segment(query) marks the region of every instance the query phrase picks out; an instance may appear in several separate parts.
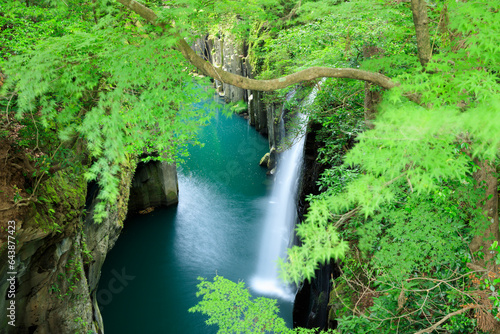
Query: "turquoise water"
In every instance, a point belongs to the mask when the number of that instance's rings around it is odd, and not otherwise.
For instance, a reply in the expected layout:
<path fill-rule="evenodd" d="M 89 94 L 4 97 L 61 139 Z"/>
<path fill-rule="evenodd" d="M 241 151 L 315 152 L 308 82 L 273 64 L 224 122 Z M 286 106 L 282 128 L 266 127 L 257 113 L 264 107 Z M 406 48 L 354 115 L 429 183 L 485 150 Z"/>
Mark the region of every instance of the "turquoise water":
<path fill-rule="evenodd" d="M 131 333 L 217 333 L 217 326 L 206 326 L 204 315 L 188 313 L 188 309 L 197 303 L 196 291 L 197 277 L 213 278 L 217 274 L 235 281 L 242 280 L 248 284 L 256 272 L 263 227 L 263 219 L 269 200 L 269 183 L 266 177 L 266 170 L 258 165 L 259 160 L 268 150 L 267 140 L 262 137 L 241 118 L 237 116 L 227 117 L 220 114 L 201 132 L 200 139 L 206 146 L 189 148 L 190 155 L 186 162 L 178 167 L 180 193 L 178 206 L 164 209 L 158 209 L 147 215 L 134 216 L 126 220 L 124 229 L 114 248 L 110 252 L 103 267 L 97 298 L 101 308 L 106 334 Z M 291 302 L 280 301 L 281 315 L 291 324 Z"/>

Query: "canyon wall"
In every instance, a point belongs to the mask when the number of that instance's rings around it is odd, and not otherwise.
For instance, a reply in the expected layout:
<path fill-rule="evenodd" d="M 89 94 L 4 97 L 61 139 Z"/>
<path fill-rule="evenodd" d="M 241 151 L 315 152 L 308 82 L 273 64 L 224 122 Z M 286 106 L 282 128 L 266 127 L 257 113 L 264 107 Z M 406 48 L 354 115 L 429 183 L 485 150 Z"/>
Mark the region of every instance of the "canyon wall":
<path fill-rule="evenodd" d="M 114 245 L 120 234 L 128 211 L 130 189 L 135 190 L 131 201 L 134 210 L 142 210 L 154 206 L 164 206 L 177 203 L 178 188 L 175 167 L 162 162 L 139 164 L 136 171 L 136 163 L 132 161 L 121 166 L 118 202 L 106 208 L 107 215 L 100 224 L 93 220 L 94 208 L 98 202 L 97 195 L 100 188 L 94 183 L 87 183 L 83 176 L 84 168 L 70 167 L 60 171 L 42 182 L 37 192 L 38 200 L 22 205 L 12 205 L 6 196 L 0 196 L 0 208 L 10 208 L 0 211 L 2 222 L 15 221 L 16 252 L 12 258 L 8 257 L 7 240 L 2 239 L 0 245 L 0 295 L 7 296 L 8 291 L 15 291 L 15 297 L 9 300 L 0 297 L 0 333 L 103 333 L 103 323 L 97 303 L 96 295 L 102 266 L 109 251 Z M 21 172 L 5 163 L 0 180 L 1 195 L 7 194 L 14 186 L 22 195 L 25 181 Z M 159 185 L 159 192 L 152 196 L 148 194 L 152 184 Z M 118 280 L 127 280 L 126 273 L 119 273 Z M 8 309 L 11 300 L 15 301 L 14 311 Z M 141 184 L 142 188 L 131 187 L 131 184 Z M 14 265 L 10 268 L 9 259 L 13 260 Z M 15 327 L 8 324 L 13 319 Z M 7 151 L 4 144 L 0 150 Z"/>

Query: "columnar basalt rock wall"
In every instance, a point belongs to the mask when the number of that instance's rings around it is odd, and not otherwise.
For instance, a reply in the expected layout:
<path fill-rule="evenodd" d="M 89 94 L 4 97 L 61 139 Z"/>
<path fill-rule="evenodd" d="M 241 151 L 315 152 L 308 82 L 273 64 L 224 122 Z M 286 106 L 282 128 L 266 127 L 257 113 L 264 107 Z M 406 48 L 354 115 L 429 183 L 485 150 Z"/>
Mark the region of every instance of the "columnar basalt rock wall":
<path fill-rule="evenodd" d="M 245 62 L 246 52 L 246 46 L 244 42 L 238 41 L 232 36 L 228 34 L 220 37 L 216 36 L 212 37 L 207 36 L 196 39 L 192 46 L 193 50 L 199 55 L 203 57 L 215 66 L 220 67 L 226 71 L 243 76 L 248 76 L 248 69 Z M 248 101 L 248 95 L 246 90 L 230 85 L 221 82 L 215 78 L 215 86 L 220 96 L 224 97 L 226 103 L 241 101 L 241 100 Z"/>
<path fill-rule="evenodd" d="M 311 281 L 304 282 L 299 288 L 296 297 L 293 310 L 294 326 L 325 329 L 330 328 L 335 328 L 336 324 L 334 320 L 327 317 L 330 311 L 329 298 L 331 291 L 331 279 L 339 276 L 338 268 L 334 260 L 320 266 L 315 272 L 315 276 Z M 305 199 L 307 195 L 312 194 L 316 195 L 320 192 L 317 185 L 317 180 L 326 167 L 317 161 L 318 149 L 322 146 L 316 139 L 316 133 L 319 129 L 320 125 L 314 123 L 310 125 L 305 147 L 303 175 L 298 197 L 299 220 L 302 222 L 310 204 Z"/>
<path fill-rule="evenodd" d="M 270 150 L 274 147 L 277 148 L 277 140 L 279 137 L 280 127 L 276 117 L 280 112 L 280 107 L 273 104 L 268 105 L 263 101 L 264 93 L 260 91 L 246 90 L 220 82 L 215 77 L 214 84 L 218 94 L 224 97 L 226 103 L 244 101 L 248 104 L 248 117 L 250 125 L 254 126 L 257 131 L 263 135 L 269 138 Z M 198 39 L 193 43 L 192 47 L 197 53 L 215 66 L 220 67 L 229 72 L 251 78 L 255 76 L 251 64 L 247 61 L 248 52 L 248 48 L 245 42 L 237 39 L 229 35 L 220 34 L 220 36 L 207 36 Z"/>

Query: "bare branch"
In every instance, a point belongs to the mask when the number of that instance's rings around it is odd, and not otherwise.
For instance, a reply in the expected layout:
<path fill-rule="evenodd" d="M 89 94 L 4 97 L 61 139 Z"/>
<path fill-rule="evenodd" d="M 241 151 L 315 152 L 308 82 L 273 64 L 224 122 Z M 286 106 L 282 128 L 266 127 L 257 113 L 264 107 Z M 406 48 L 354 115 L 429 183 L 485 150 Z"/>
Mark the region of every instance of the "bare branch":
<path fill-rule="evenodd" d="M 158 22 L 157 21 L 157 15 L 152 10 L 136 1 L 132 0 L 117 0 L 117 1 L 130 9 L 145 19 L 152 24 L 156 26 L 165 27 L 165 26 Z"/>
<path fill-rule="evenodd" d="M 291 10 L 289 14 L 284 17 L 283 17 L 278 20 L 282 21 L 286 21 L 285 22 L 291 19 L 295 14 L 298 9 L 300 9 L 301 4 L 301 0 L 299 0 L 298 4 Z"/>
<path fill-rule="evenodd" d="M 16 94 L 16 92 L 13 92 L 8 102 L 6 108 L 6 110 L 5 113 L 6 111 L 7 125 L 11 124 L 10 123 L 9 116 L 9 107 L 12 99 Z"/>
<path fill-rule="evenodd" d="M 450 313 L 437 322 L 433 325 L 425 329 L 419 331 L 414 334 L 417 334 L 430 333 L 435 330 L 438 326 L 445 322 L 450 318 L 456 315 L 458 315 L 467 311 L 470 309 L 479 308 L 483 307 L 481 306 L 476 304 L 474 305 L 469 305 L 461 309 L 454 312 Z"/>
<path fill-rule="evenodd" d="M 409 178 L 407 177 L 409 176 L 406 176 L 410 189 L 412 193 L 414 192 L 413 189 L 412 184 Z"/>
<path fill-rule="evenodd" d="M 223 82 L 245 89 L 263 91 L 271 91 L 284 88 L 301 82 L 325 77 L 334 78 L 346 78 L 362 80 L 375 84 L 386 89 L 394 88 L 396 85 L 391 79 L 382 74 L 355 69 L 347 68 L 311 67 L 301 71 L 280 78 L 269 80 L 257 80 L 248 78 L 227 72 L 217 67 L 213 66 L 195 53 L 183 38 L 176 43 L 179 49 L 186 59 L 205 74 L 215 78 L 220 77 Z"/>
<path fill-rule="evenodd" d="M 334 228 L 338 228 L 339 227 L 350 218 L 360 211 L 361 207 L 362 206 L 359 206 L 354 209 L 342 215 L 334 225 L 333 224 Z"/>

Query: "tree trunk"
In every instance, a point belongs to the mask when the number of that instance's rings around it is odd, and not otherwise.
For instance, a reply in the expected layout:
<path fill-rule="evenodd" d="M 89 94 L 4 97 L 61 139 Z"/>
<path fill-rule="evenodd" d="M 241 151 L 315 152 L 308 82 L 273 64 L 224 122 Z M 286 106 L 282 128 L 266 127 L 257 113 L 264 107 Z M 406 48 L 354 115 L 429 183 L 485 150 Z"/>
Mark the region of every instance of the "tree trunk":
<path fill-rule="evenodd" d="M 373 129 L 374 127 L 373 121 L 376 117 L 377 111 L 377 107 L 381 99 L 381 91 L 368 82 L 365 82 L 364 112 L 365 119 L 365 123 L 368 129 Z M 384 50 L 374 46 L 365 46 L 363 49 L 363 55 L 365 59 L 367 59 L 383 55 Z"/>
<path fill-rule="evenodd" d="M 432 53 L 430 41 L 429 30 L 428 24 L 429 22 L 427 14 L 427 5 L 426 0 L 411 0 L 411 7 L 415 29 L 417 41 L 418 55 L 420 62 L 423 67 L 429 62 Z"/>
<path fill-rule="evenodd" d="M 366 82 L 365 85 L 364 111 L 365 122 L 367 129 L 373 129 L 374 127 L 373 120 L 375 119 L 377 112 L 377 106 L 381 99 L 381 92 L 373 89 L 370 83 Z"/>
<path fill-rule="evenodd" d="M 471 252 L 475 252 L 481 249 L 484 254 L 484 259 L 479 261 L 479 265 L 483 266 L 488 265 L 488 261 L 492 259 L 496 254 L 496 252 L 490 251 L 489 248 L 494 240 L 498 241 L 500 236 L 499 227 L 498 204 L 498 180 L 496 176 L 496 169 L 494 165 L 487 160 L 476 162 L 481 169 L 474 173 L 474 178 L 478 183 L 478 187 L 485 187 L 486 190 L 484 202 L 482 206 L 482 210 L 488 221 L 487 225 L 485 227 L 484 232 L 474 237 L 470 245 Z"/>

